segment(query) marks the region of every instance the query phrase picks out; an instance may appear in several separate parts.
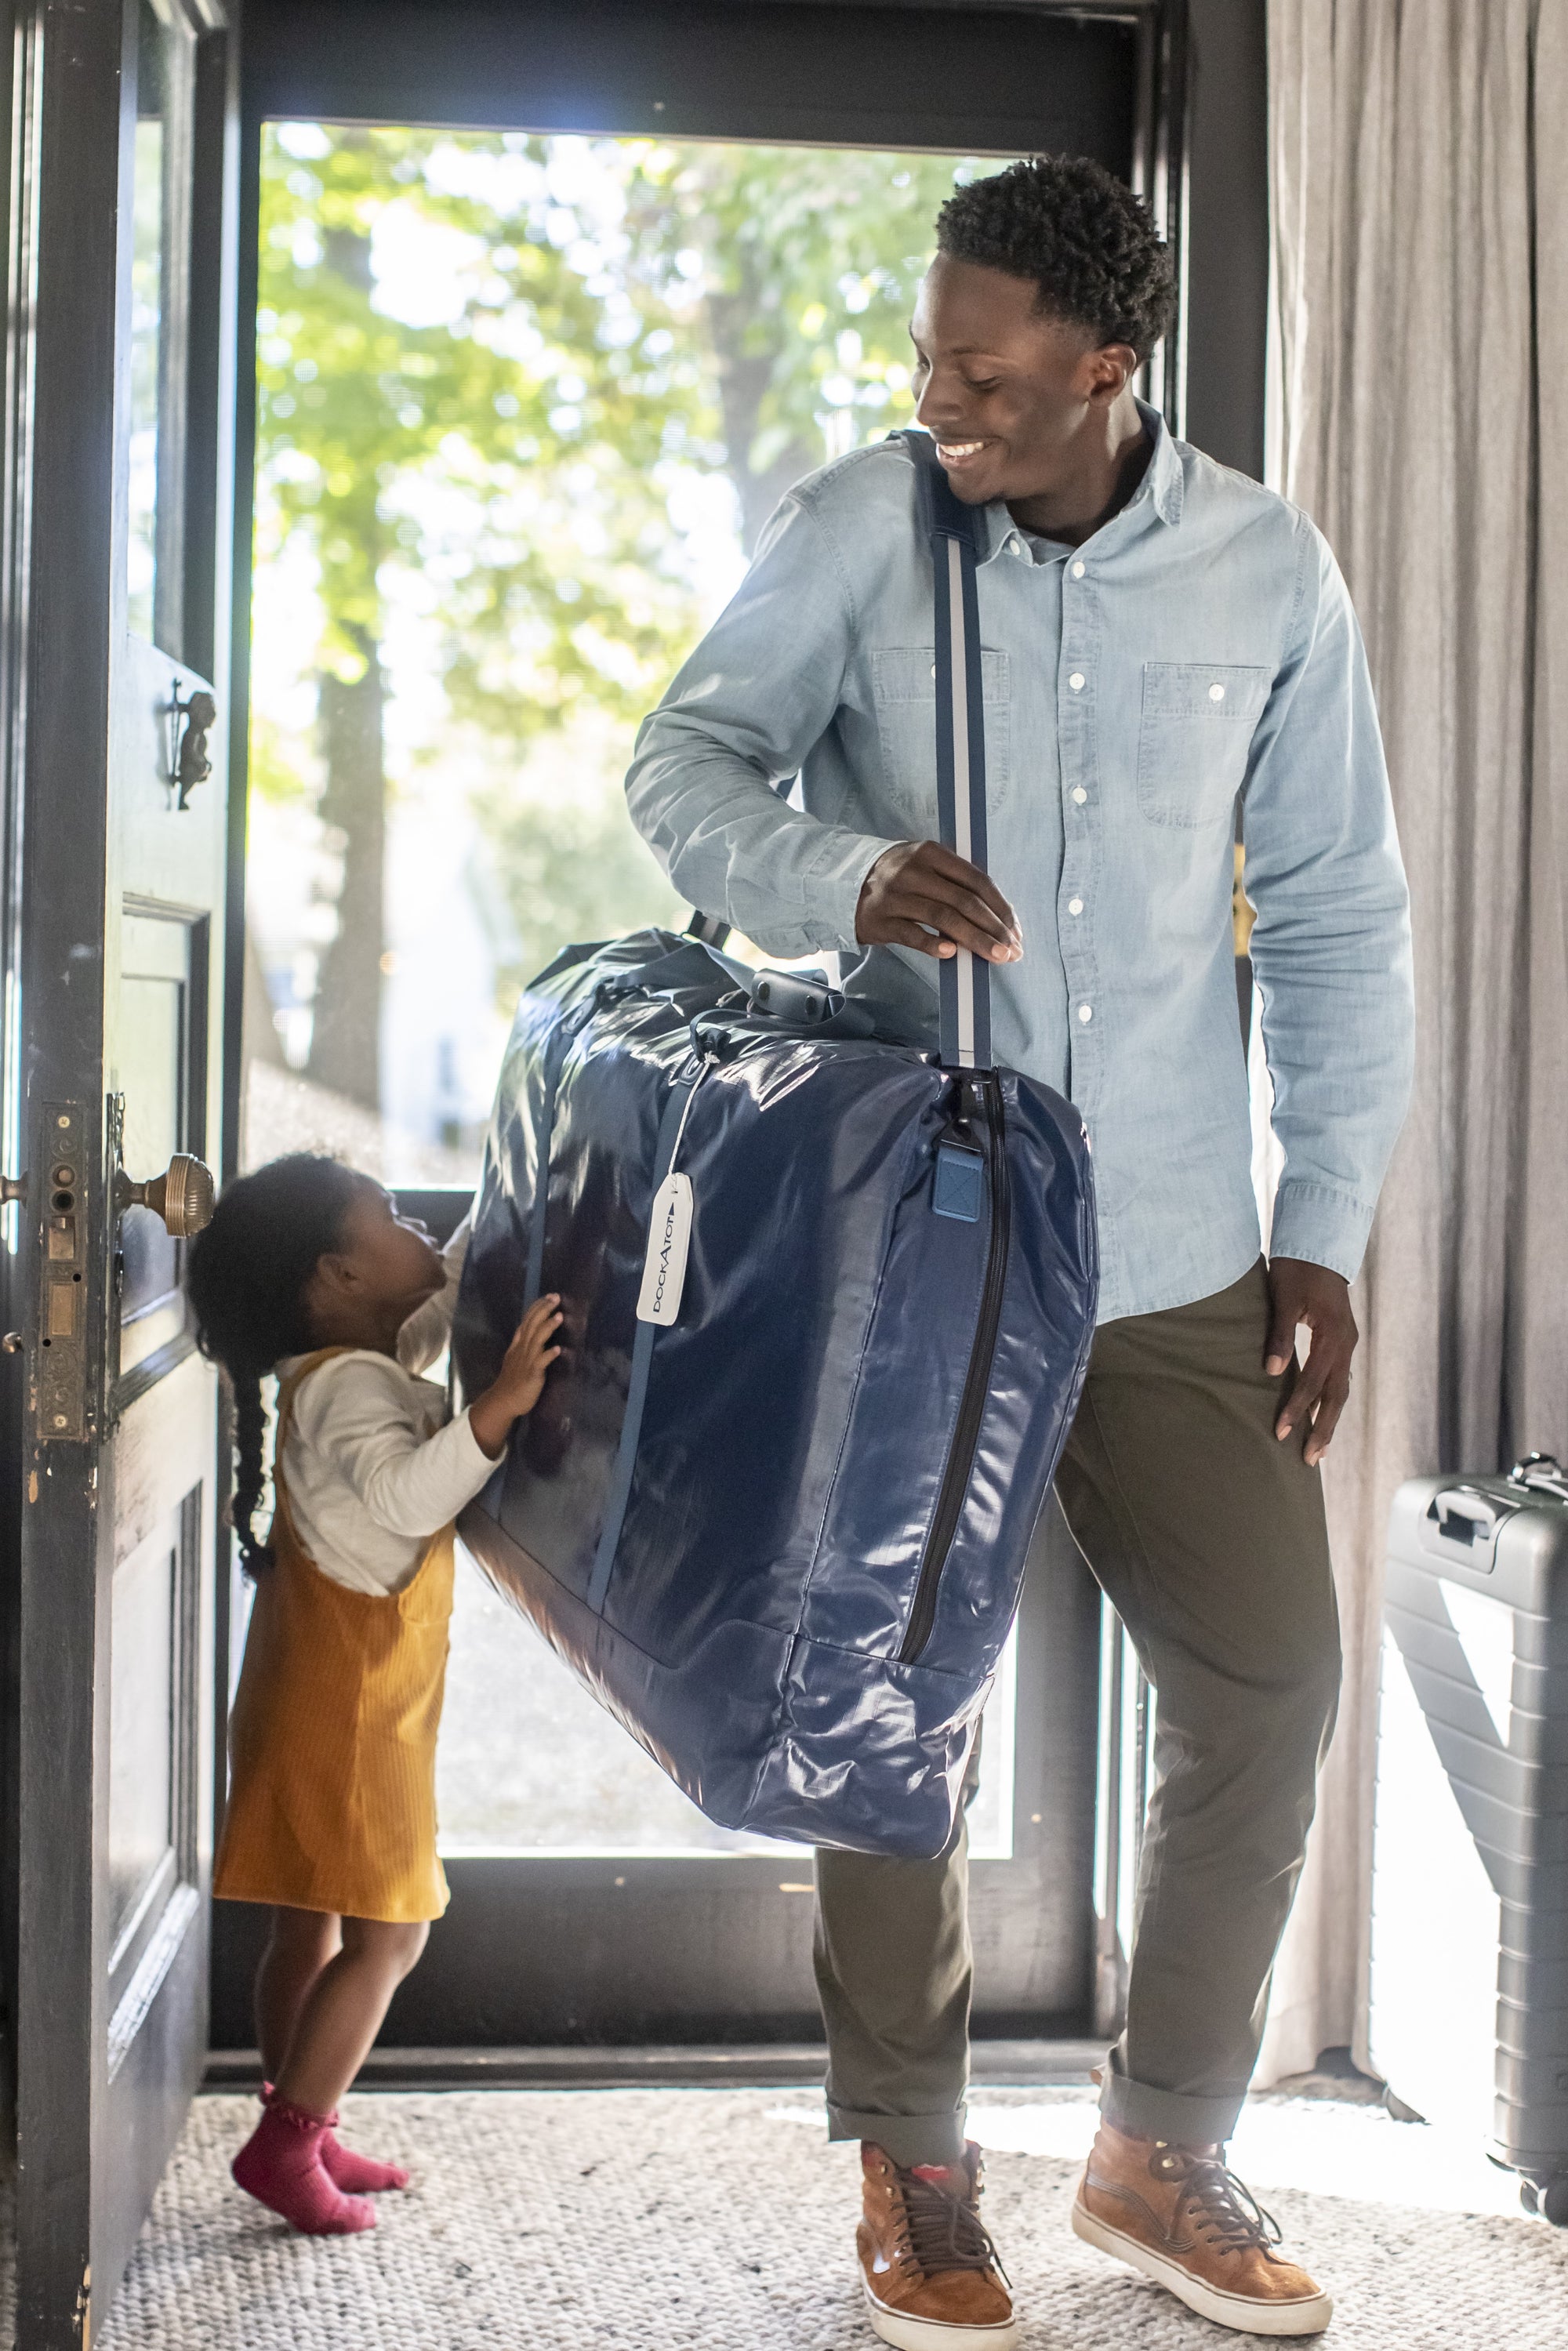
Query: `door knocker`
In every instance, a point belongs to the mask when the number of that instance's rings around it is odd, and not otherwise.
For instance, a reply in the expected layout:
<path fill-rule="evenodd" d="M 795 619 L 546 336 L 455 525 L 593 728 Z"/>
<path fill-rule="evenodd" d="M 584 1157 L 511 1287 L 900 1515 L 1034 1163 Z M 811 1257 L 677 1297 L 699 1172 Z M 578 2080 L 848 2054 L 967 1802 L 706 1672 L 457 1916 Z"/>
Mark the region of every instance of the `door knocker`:
<path fill-rule="evenodd" d="M 187 810 L 190 791 L 212 774 L 212 764 L 207 756 L 207 736 L 216 718 L 215 699 L 208 690 L 199 688 L 183 702 L 176 688 L 172 707 L 177 742 L 172 779 L 178 789 L 177 809 Z"/>

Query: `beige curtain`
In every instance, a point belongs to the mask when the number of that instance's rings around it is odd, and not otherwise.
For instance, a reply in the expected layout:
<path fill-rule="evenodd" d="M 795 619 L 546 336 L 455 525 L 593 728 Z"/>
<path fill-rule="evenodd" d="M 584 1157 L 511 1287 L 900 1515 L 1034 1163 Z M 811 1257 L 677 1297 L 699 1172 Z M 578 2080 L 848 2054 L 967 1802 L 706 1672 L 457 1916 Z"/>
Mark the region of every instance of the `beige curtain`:
<path fill-rule="evenodd" d="M 1325 1474 L 1347 1652 L 1344 1698 L 1307 1867 L 1277 1974 L 1261 2080 L 1307 2068 L 1322 2047 L 1351 2042 L 1364 2061 L 1366 1949 L 1384 1529 L 1394 1488 L 1418 1471 L 1491 1469 L 1530 1447 L 1568 1454 L 1568 0 L 1268 0 L 1277 349 L 1278 485 L 1321 525 L 1344 568 L 1367 637 L 1413 896 L 1419 1036 L 1415 1103 L 1386 1186 L 1356 1300 L 1364 1336 L 1355 1388 Z"/>

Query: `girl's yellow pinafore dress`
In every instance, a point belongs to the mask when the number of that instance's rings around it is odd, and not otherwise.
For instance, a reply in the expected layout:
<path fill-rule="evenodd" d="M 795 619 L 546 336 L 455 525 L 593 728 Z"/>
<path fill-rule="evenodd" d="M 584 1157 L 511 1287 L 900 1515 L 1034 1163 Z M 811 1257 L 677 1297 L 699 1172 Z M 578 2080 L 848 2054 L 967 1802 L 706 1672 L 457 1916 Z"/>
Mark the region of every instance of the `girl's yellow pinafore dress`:
<path fill-rule="evenodd" d="M 297 1391 L 305 1377 L 340 1348 L 307 1356 L 279 1389 L 275 1454 L 274 1564 L 259 1576 L 231 1724 L 231 1785 L 213 1884 L 215 1896 L 403 1924 L 438 1917 L 450 1898 L 436 1849 L 435 1748 L 443 1699 L 454 1585 L 454 1527 L 433 1535 L 412 1580 L 397 1592 L 374 1596 L 343 1587 L 320 1571 L 304 1550 L 292 1519 L 282 1465 Z"/>

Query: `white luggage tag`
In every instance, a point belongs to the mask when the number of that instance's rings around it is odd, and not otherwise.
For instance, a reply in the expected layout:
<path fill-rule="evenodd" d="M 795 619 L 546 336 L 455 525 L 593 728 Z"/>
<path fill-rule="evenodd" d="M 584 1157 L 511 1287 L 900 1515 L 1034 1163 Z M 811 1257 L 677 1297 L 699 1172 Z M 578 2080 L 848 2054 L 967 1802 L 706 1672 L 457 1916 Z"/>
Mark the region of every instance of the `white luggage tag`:
<path fill-rule="evenodd" d="M 693 1104 L 712 1059 L 705 1054 L 704 1064 L 688 1089 L 670 1153 L 671 1168 L 653 1197 L 636 1320 L 658 1327 L 672 1327 L 678 1318 L 684 1290 L 695 1206 L 691 1179 L 674 1169 Z"/>
<path fill-rule="evenodd" d="M 674 1325 L 679 1313 L 686 1270 L 694 1210 L 694 1194 L 689 1177 L 674 1171 L 663 1182 L 654 1198 L 636 1319 L 663 1328 Z"/>

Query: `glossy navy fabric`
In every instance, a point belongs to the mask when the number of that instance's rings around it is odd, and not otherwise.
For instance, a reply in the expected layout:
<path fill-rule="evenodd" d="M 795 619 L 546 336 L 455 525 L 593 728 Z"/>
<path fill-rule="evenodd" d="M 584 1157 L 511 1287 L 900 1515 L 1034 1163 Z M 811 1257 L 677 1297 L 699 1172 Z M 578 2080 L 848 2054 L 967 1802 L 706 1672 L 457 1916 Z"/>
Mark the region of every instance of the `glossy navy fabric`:
<path fill-rule="evenodd" d="M 541 1189 L 545 1217 L 538 1285 L 566 1301 L 566 1353 L 462 1532 L 492 1577 L 705 1813 L 724 1825 L 864 1851 L 931 1855 L 946 1844 L 981 1708 L 1017 1606 L 1025 1554 L 1082 1386 L 1095 1316 L 1096 1243 L 1087 1141 L 1073 1108 L 1040 1082 L 1001 1073 L 1011 1225 L 1000 1312 L 972 1464 L 922 1654 L 900 1660 L 974 1351 L 993 1220 L 989 1175 L 977 1221 L 934 1213 L 935 1150 L 955 1105 L 956 1080 L 921 1046 L 787 1027 L 747 1014 L 737 968 L 693 940 L 651 931 L 565 956 L 523 998 L 504 1067 L 455 1328 L 456 1375 L 469 1395 L 490 1379 L 523 1308 Z M 601 1609 L 590 1604 L 622 1434 L 661 1121 L 671 1092 L 698 1073 L 675 1161 L 695 1189 L 691 1248 L 678 1322 L 654 1334 L 625 1509 Z M 543 1184 L 538 1129 L 547 1093 L 553 1095 Z"/>

